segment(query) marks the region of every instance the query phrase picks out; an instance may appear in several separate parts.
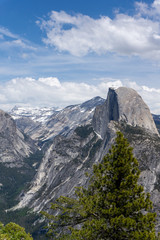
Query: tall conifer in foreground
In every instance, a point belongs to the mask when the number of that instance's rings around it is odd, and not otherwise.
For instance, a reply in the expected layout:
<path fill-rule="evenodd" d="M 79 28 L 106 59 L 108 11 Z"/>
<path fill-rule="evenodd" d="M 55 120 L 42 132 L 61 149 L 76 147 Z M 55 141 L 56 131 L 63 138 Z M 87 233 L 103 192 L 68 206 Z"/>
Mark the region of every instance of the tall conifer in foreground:
<path fill-rule="evenodd" d="M 152 206 L 152 202 L 150 201 L 149 194 L 145 194 L 142 186 L 138 185 L 138 181 L 140 173 L 137 160 L 132 153 L 132 149 L 122 133 L 118 132 L 115 140 L 115 144 L 110 149 L 108 154 L 104 157 L 102 163 L 93 166 L 93 175 L 87 189 L 81 187 L 76 189 L 75 194 L 76 198 L 60 197 L 51 208 L 57 212 L 58 209 L 59 214 L 51 215 L 46 213 L 42 213 L 50 220 L 49 229 L 49 233 L 52 239 L 65 239 L 92 240 L 97 239 L 101 240 L 105 239 L 112 240 L 123 240 L 127 239 L 138 240 L 152 240 L 156 239 L 155 230 L 155 220 L 156 214 L 151 212 Z"/>

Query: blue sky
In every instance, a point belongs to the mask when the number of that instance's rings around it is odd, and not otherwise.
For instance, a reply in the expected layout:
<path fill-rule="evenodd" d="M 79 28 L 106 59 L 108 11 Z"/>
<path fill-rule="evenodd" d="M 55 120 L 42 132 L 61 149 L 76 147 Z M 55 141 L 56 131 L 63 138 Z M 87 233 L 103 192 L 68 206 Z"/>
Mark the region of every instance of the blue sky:
<path fill-rule="evenodd" d="M 98 95 L 105 98 L 107 94 L 108 87 L 112 86 L 116 87 L 123 86 L 131 87 L 138 91 L 150 108 L 152 112 L 160 113 L 160 21 L 160 0 L 149 1 L 115 0 L 110 1 L 106 0 L 83 0 L 79 1 L 71 0 L 66 1 L 62 0 L 0 0 L 0 107 L 5 110 L 12 108 L 14 105 L 39 106 L 64 106 L 81 102 Z"/>

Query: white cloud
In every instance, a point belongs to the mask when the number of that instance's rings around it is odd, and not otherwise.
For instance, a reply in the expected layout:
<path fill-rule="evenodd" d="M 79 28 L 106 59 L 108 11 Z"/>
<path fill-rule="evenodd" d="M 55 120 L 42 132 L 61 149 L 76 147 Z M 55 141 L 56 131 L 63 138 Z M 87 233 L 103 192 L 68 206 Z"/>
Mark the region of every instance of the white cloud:
<path fill-rule="evenodd" d="M 23 49 L 27 49 L 36 50 L 36 48 L 30 45 L 24 41 L 20 39 L 18 39 L 10 42 L 11 44 L 10 45 L 19 47 Z"/>
<path fill-rule="evenodd" d="M 143 2 L 137 2 L 135 3 L 137 12 L 139 16 L 145 16 L 155 19 L 159 19 L 160 17 L 160 0 L 154 0 L 152 4 L 150 4 L 150 5 Z"/>
<path fill-rule="evenodd" d="M 36 50 L 36 49 L 30 42 L 25 39 L 20 38 L 18 35 L 14 34 L 7 29 L 8 28 L 0 27 L 0 50 L 4 51 L 4 50 L 17 48 L 25 50 Z"/>
<path fill-rule="evenodd" d="M 38 81 L 43 83 L 49 86 L 54 87 L 59 87 L 60 89 L 61 85 L 60 82 L 57 78 L 53 77 L 50 77 L 46 78 L 39 78 Z"/>
<path fill-rule="evenodd" d="M 66 51 L 76 56 L 82 56 L 87 54 L 90 52 L 94 52 L 98 54 L 104 54 L 108 52 L 116 53 L 122 55 L 126 55 L 139 56 L 149 58 L 160 58 L 160 22 L 149 18 L 153 14 L 153 10 L 160 14 L 160 1 L 155 0 L 152 6 L 142 3 L 137 3 L 136 8 L 138 13 L 134 16 L 130 16 L 125 14 L 117 14 L 114 19 L 112 19 L 106 16 L 102 16 L 98 19 L 94 19 L 88 16 L 82 15 L 83 14 L 70 15 L 63 11 L 58 12 L 52 11 L 48 20 L 44 20 L 38 21 L 38 23 L 42 29 L 46 31 L 46 36 L 43 40 L 45 43 L 54 47 L 60 51 Z M 148 15 L 144 16 L 141 15 Z"/>
<path fill-rule="evenodd" d="M 160 89 L 156 89 L 145 86 L 141 86 L 133 82 L 128 81 L 130 80 L 125 80 L 105 78 L 101 79 L 98 84 L 77 83 L 73 82 L 60 82 L 57 78 L 53 77 L 47 78 L 40 78 L 37 80 L 33 78 L 16 78 L 9 81 L 0 85 L 0 107 L 4 110 L 10 109 L 16 105 L 23 106 L 37 106 L 42 107 L 46 106 L 57 107 L 64 107 L 72 104 L 81 103 L 96 96 L 100 96 L 106 98 L 109 87 L 117 88 L 123 86 L 134 88 L 142 97 L 148 105 L 153 113 L 160 114 Z"/>
<path fill-rule="evenodd" d="M 11 32 L 6 28 L 0 26 L 0 34 L 4 36 L 5 37 L 9 37 L 15 39 L 17 39 L 19 37 L 15 34 L 14 34 Z"/>

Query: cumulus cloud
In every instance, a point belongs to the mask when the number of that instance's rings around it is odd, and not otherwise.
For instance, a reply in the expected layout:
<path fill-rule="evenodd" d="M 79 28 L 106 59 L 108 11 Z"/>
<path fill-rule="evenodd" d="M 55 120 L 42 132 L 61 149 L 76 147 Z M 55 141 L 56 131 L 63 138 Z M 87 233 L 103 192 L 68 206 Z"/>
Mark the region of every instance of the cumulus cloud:
<path fill-rule="evenodd" d="M 0 108 L 4 110 L 8 110 L 15 106 L 15 105 L 22 106 L 42 107 L 46 106 L 55 107 L 64 107 L 68 105 L 74 104 L 81 103 L 92 98 L 96 96 L 100 96 L 106 98 L 109 87 L 117 88 L 123 86 L 131 87 L 137 91 L 148 105 L 153 113 L 160 114 L 160 89 L 156 89 L 145 86 L 141 86 L 134 82 L 131 82 L 127 80 L 114 79 L 106 78 L 100 79 L 99 83 L 97 84 L 78 83 L 72 82 L 62 82 L 58 79 L 54 77 L 34 79 L 35 78 L 16 78 L 2 84 L 0 84 Z"/>
<path fill-rule="evenodd" d="M 152 4 L 150 4 L 150 5 L 143 2 L 137 2 L 135 3 L 137 12 L 139 16 L 144 16 L 145 18 L 145 16 L 149 17 L 153 19 L 157 19 L 157 21 L 160 17 L 160 0 L 154 0 Z"/>
<path fill-rule="evenodd" d="M 154 57 L 160 59 L 160 24 L 158 20 L 157 21 L 150 18 L 156 10 L 156 15 L 160 14 L 160 0 L 155 0 L 151 6 L 143 3 L 136 3 L 136 12 L 134 16 L 130 16 L 126 14 L 117 13 L 114 19 L 112 19 L 106 16 L 102 16 L 98 19 L 94 19 L 88 16 L 80 14 L 70 15 L 63 11 L 58 12 L 54 11 L 51 12 L 48 20 L 43 19 L 37 22 L 41 28 L 46 31 L 46 37 L 42 40 L 47 44 L 54 47 L 60 51 L 66 51 L 76 56 L 83 56 L 91 52 L 94 52 L 98 54 L 104 54 L 108 52 L 116 53 L 122 55 L 128 55 L 145 57 L 150 58 Z"/>
<path fill-rule="evenodd" d="M 53 77 L 50 77 L 46 78 L 39 78 L 38 81 L 43 83 L 47 85 L 52 87 L 56 87 L 60 88 L 61 86 L 60 82 L 57 78 Z"/>

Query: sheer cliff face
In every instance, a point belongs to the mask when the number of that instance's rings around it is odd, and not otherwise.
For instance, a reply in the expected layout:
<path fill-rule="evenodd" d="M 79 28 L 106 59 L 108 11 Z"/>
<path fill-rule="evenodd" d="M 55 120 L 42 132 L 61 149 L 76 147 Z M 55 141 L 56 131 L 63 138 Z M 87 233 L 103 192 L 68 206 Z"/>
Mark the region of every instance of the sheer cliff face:
<path fill-rule="evenodd" d="M 116 90 L 109 89 L 109 90 L 108 94 L 107 99 L 104 104 L 97 107 L 96 107 L 93 118 L 92 123 L 95 131 L 103 138 L 105 137 L 109 122 L 112 120 L 114 121 L 118 121 L 119 119 L 119 109 L 117 95 L 115 91 Z"/>
<path fill-rule="evenodd" d="M 0 163 L 2 163 L 6 166 L 13 167 L 21 167 L 24 163 L 24 158 L 29 156 L 29 155 L 35 151 L 35 147 L 33 143 L 33 141 L 25 139 L 24 135 L 16 128 L 16 125 L 14 121 L 9 114 L 6 113 L 1 110 L 0 111 Z"/>
<path fill-rule="evenodd" d="M 14 209 L 28 206 L 32 208 L 36 211 L 39 211 L 50 206 L 50 202 L 54 200 L 61 195 L 72 195 L 74 191 L 74 187 L 81 185 L 86 186 L 88 180 L 85 176 L 85 172 L 91 173 L 93 164 L 101 161 L 103 156 L 107 153 L 113 141 L 117 131 L 122 131 L 134 148 L 134 153 L 140 164 L 141 174 L 140 183 L 144 186 L 145 190 L 150 192 L 153 200 L 155 209 L 160 207 L 159 199 L 160 193 L 159 183 L 160 181 L 160 163 L 159 159 L 160 151 L 160 139 L 155 125 L 153 121 L 152 117 L 148 108 L 141 98 L 134 90 L 127 88 L 120 88 L 116 90 L 112 89 L 109 90 L 107 100 L 101 105 L 96 107 L 96 108 L 91 125 L 84 125 L 75 129 L 70 135 L 64 136 L 58 135 L 47 144 L 45 151 L 45 155 L 35 177 L 26 193 L 22 197 L 20 202 Z"/>
<path fill-rule="evenodd" d="M 93 118 L 93 125 L 96 132 L 101 135 L 102 138 L 106 137 L 105 136 L 108 123 L 112 120 L 114 121 L 123 122 L 134 127 L 141 127 L 149 131 L 154 134 L 158 134 L 158 132 L 154 122 L 152 116 L 148 107 L 144 102 L 141 97 L 136 91 L 130 88 L 121 87 L 115 90 L 113 89 L 109 89 L 108 96 L 106 101 L 105 104 L 97 107 Z"/>
<path fill-rule="evenodd" d="M 72 195 L 74 192 L 76 186 L 86 185 L 88 180 L 84 173 L 91 171 L 93 165 L 99 157 L 102 141 L 93 130 L 92 125 L 88 125 L 79 127 L 73 132 L 71 136 L 65 137 L 60 135 L 55 137 L 50 144 L 46 152 L 41 164 L 35 177 L 28 191 L 23 196 L 19 204 L 13 208 L 15 210 L 23 207 L 28 206 L 39 212 L 43 209 L 50 206 L 50 202 L 53 201 L 62 195 Z"/>
<path fill-rule="evenodd" d="M 118 104 L 119 114 L 119 121 L 123 121 L 130 125 L 135 127 L 136 126 L 144 128 L 148 130 L 154 134 L 158 134 L 158 132 L 149 109 L 147 105 L 145 104 L 140 95 L 138 95 L 136 91 L 132 89 L 128 88 L 120 87 L 122 88 L 118 88 L 115 92 L 117 95 Z"/>

